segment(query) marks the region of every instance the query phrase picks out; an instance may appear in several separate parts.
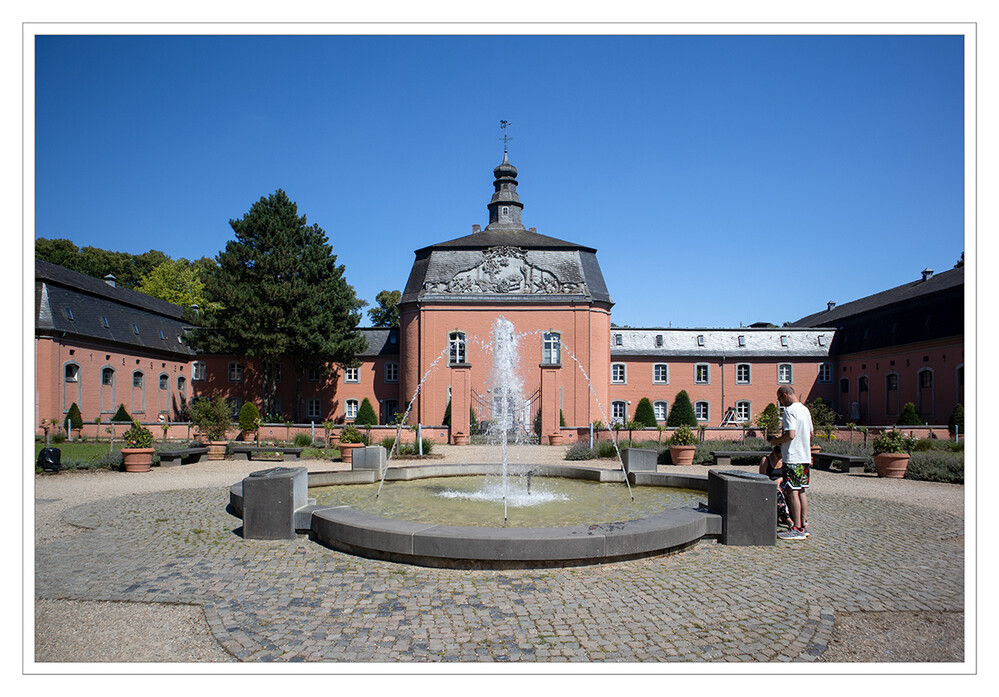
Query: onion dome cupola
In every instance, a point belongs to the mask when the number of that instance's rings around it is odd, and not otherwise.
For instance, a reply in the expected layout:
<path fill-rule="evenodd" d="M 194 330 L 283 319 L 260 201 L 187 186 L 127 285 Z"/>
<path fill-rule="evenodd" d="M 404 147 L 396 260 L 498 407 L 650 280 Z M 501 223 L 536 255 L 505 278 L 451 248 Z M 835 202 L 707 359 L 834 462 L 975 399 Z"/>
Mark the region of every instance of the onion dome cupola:
<path fill-rule="evenodd" d="M 522 204 L 517 193 L 517 169 L 509 161 L 507 152 L 505 150 L 503 162 L 494 169 L 494 187 L 495 191 L 488 206 L 489 214 L 489 223 L 486 230 L 507 229 L 524 229 L 521 220 Z"/>

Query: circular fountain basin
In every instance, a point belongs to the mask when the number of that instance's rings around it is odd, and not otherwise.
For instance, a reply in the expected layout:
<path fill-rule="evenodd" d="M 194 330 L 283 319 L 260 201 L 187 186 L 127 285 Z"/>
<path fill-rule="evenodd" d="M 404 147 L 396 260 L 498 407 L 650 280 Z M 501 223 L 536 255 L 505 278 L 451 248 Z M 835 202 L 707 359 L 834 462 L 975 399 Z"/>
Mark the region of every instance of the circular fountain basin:
<path fill-rule="evenodd" d="M 432 515 L 422 520 L 412 520 L 371 512 L 370 502 L 377 487 L 374 471 L 336 473 L 309 473 L 310 497 L 319 493 L 322 486 L 334 484 L 344 489 L 343 496 L 349 496 L 347 483 L 374 485 L 363 511 L 353 505 L 313 503 L 295 512 L 296 528 L 327 547 L 361 556 L 426 566 L 457 568 L 539 568 L 603 563 L 682 551 L 704 537 L 718 537 L 722 531 L 721 516 L 694 507 L 692 489 L 704 496 L 707 488 L 707 476 L 633 473 L 629 476 L 637 500 L 646 498 L 646 489 L 680 489 L 675 507 L 664 509 L 655 505 L 627 514 L 628 506 L 624 506 L 622 515 L 603 520 L 561 525 L 502 526 L 502 517 L 493 525 L 445 524 Z M 438 465 L 389 468 L 380 498 L 400 484 L 424 479 L 434 491 L 459 488 L 458 481 L 469 475 L 500 475 L 500 465 Z M 531 487 L 551 484 L 547 478 L 587 480 L 596 495 L 628 498 L 623 472 L 580 467 L 547 465 L 534 467 L 536 476 Z M 230 489 L 230 507 L 234 514 L 242 516 L 242 490 L 240 482 Z M 441 476 L 454 479 L 427 481 Z"/>

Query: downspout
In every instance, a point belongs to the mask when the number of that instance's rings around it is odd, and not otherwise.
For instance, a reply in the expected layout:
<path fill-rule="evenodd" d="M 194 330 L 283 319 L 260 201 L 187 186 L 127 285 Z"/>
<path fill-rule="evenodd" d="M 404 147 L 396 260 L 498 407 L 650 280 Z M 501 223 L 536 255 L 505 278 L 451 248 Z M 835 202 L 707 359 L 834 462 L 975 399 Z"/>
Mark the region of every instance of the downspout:
<path fill-rule="evenodd" d="M 725 376 L 724 369 L 726 357 L 722 354 L 721 361 L 721 395 L 723 419 L 726 412 L 725 391 Z"/>

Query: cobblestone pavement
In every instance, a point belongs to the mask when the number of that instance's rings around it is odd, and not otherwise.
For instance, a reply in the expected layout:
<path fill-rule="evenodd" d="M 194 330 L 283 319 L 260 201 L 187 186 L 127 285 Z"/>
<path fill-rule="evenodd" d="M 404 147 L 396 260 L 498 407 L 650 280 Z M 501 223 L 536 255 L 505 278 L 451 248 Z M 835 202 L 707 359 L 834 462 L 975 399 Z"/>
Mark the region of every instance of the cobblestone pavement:
<path fill-rule="evenodd" d="M 730 547 L 705 541 L 677 555 L 588 567 L 508 571 L 431 569 L 360 558 L 327 549 L 301 536 L 293 541 L 243 540 L 236 532 L 242 522 L 226 513 L 227 487 L 140 493 L 84 503 L 64 510 L 61 518 L 79 531 L 36 537 L 36 594 L 37 598 L 202 605 L 212 633 L 225 649 L 241 661 L 447 662 L 452 661 L 624 662 L 725 661 L 813 662 L 829 643 L 835 613 L 866 611 L 964 611 L 964 527 L 960 517 L 909 504 L 813 491 L 810 495 L 811 539 L 781 542 L 774 548 Z M 45 508 L 47 500 L 38 498 L 35 509 Z"/>

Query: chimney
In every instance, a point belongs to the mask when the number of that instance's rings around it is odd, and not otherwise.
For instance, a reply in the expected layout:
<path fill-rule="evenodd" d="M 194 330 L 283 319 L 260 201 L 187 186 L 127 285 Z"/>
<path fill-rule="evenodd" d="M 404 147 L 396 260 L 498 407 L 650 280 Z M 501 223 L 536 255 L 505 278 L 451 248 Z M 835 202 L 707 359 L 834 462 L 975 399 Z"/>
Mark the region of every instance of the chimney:
<path fill-rule="evenodd" d="M 933 269 L 927 267 L 927 268 L 922 271 L 922 281 L 926 281 L 933 276 L 934 272 Z"/>
<path fill-rule="evenodd" d="M 472 233 L 475 234 L 480 232 L 481 228 L 479 224 L 473 224 L 472 227 Z"/>
<path fill-rule="evenodd" d="M 112 287 L 116 287 L 116 277 L 109 273 L 104 278 L 105 283 Z"/>
<path fill-rule="evenodd" d="M 530 227 L 529 230 L 529 232 L 534 233 L 538 232 L 537 231 L 536 227 Z"/>
<path fill-rule="evenodd" d="M 836 307 L 836 303 L 833 301 L 828 301 L 827 304 L 827 311 L 831 311 L 832 310 Z"/>

